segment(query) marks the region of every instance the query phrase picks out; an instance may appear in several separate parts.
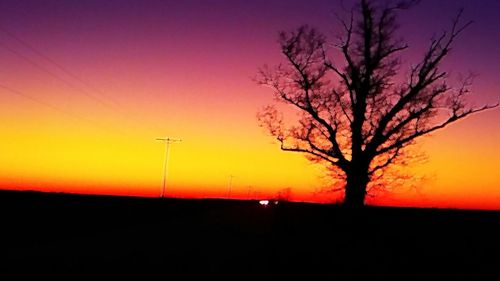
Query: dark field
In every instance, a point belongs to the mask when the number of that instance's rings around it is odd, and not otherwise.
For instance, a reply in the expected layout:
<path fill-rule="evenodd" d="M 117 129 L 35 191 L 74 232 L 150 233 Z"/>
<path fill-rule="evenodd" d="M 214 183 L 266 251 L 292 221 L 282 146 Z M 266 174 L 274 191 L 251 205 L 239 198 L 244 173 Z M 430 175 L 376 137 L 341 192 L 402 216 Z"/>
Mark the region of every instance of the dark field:
<path fill-rule="evenodd" d="M 336 206 L 293 203 L 281 203 L 275 206 L 262 207 L 253 201 L 150 199 L 96 196 L 86 196 L 0 191 L 1 232 L 0 236 L 1 262 L 0 280 L 184 280 L 188 279 L 201 280 L 278 280 L 282 279 L 317 280 L 424 280 L 500 280 L 500 212 L 386 208 L 369 208 L 359 211 L 350 211 Z"/>

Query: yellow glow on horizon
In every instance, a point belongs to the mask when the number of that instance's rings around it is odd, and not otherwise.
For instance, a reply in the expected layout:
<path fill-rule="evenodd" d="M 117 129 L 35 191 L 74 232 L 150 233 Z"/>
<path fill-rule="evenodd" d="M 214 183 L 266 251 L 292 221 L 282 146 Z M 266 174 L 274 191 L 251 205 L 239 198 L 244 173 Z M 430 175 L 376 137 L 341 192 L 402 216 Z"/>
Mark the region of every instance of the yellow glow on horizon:
<path fill-rule="evenodd" d="M 1 119 L 8 121 L 0 132 L 0 137 L 3 141 L 0 150 L 0 176 L 3 182 L 2 188 L 14 188 L 85 193 L 155 196 L 160 195 L 165 144 L 154 139 L 164 136 L 154 132 L 165 132 L 175 137 L 182 137 L 183 142 L 172 144 L 168 170 L 167 187 L 167 196 L 184 197 L 227 197 L 229 175 L 233 175 L 231 198 L 263 198 L 273 196 L 283 188 L 292 188 L 292 200 L 323 201 L 333 199 L 314 193 L 327 183 L 321 179 L 322 171 L 320 166 L 311 164 L 300 154 L 282 152 L 277 144 L 258 127 L 255 119 L 238 116 L 229 121 L 243 126 L 229 131 L 220 130 L 228 125 L 211 120 L 204 120 L 205 116 L 191 116 L 189 122 L 184 122 L 156 125 L 150 119 L 167 119 L 168 115 L 150 116 L 145 113 L 142 126 L 138 120 L 117 115 L 104 116 L 100 113 L 91 120 L 98 120 L 102 116 L 98 124 L 76 118 L 38 106 L 18 106 L 13 105 L 0 112 Z M 374 201 L 398 205 L 453 206 L 478 207 L 473 202 L 482 201 L 486 207 L 498 205 L 499 179 L 495 177 L 500 150 L 494 148 L 500 133 L 496 132 L 478 139 L 475 135 L 485 135 L 485 129 L 477 126 L 482 122 L 481 118 L 472 118 L 422 140 L 422 149 L 429 157 L 428 162 L 409 168 L 416 173 L 429 178 L 417 193 L 413 190 L 396 191 L 389 199 L 383 197 Z"/>
<path fill-rule="evenodd" d="M 165 145 L 154 139 L 162 135 L 153 135 L 150 129 L 143 129 L 125 120 L 118 126 L 120 120 L 102 119 L 98 126 L 84 120 L 78 120 L 47 109 L 32 108 L 29 118 L 18 118 L 9 126 L 0 132 L 0 138 L 4 140 L 0 151 L 3 155 L 0 160 L 1 174 L 5 187 L 29 187 L 46 190 L 157 196 L 161 184 Z M 318 182 L 317 176 L 319 168 L 308 163 L 301 155 L 284 153 L 255 125 L 255 129 L 241 130 L 220 135 L 209 133 L 202 120 L 197 120 L 190 129 L 183 124 L 177 126 L 171 125 L 164 129 L 157 129 L 158 132 L 182 132 L 177 135 L 183 138 L 183 142 L 172 144 L 168 170 L 167 187 L 167 194 L 171 196 L 202 196 L 223 197 L 226 193 L 227 181 L 230 174 L 235 175 L 233 197 L 246 197 L 251 190 L 251 195 L 269 195 L 288 187 L 294 187 L 297 194 L 311 194 Z"/>

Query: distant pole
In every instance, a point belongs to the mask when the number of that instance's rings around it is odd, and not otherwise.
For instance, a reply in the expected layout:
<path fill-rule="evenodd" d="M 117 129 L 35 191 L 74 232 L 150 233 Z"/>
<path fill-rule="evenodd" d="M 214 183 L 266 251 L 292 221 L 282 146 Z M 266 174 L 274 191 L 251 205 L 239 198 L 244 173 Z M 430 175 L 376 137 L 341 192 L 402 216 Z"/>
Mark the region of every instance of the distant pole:
<path fill-rule="evenodd" d="M 164 142 L 166 147 L 165 151 L 165 155 L 163 169 L 163 178 L 162 185 L 163 183 L 162 190 L 160 196 L 162 198 L 164 198 L 166 189 L 167 171 L 168 167 L 169 149 L 171 143 L 183 141 L 180 139 L 176 139 L 168 137 L 165 138 L 157 138 L 156 140 Z"/>
<path fill-rule="evenodd" d="M 229 200 L 231 197 L 232 185 L 232 181 L 234 177 L 233 175 L 229 175 L 228 193 L 227 197 L 228 197 Z"/>
<path fill-rule="evenodd" d="M 251 196 L 252 186 L 248 186 L 247 189 L 248 187 L 247 198 L 249 201 L 251 199 L 250 194 Z"/>

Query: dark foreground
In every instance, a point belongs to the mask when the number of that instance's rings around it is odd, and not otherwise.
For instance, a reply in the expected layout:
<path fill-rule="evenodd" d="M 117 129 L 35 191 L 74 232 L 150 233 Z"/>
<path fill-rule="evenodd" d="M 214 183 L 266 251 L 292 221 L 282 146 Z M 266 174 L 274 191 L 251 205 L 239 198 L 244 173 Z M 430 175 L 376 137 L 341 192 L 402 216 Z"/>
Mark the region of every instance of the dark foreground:
<path fill-rule="evenodd" d="M 374 208 L 353 212 L 334 206 L 291 203 L 283 203 L 265 208 L 255 202 L 211 200 L 169 200 L 83 196 L 0 191 L 1 232 L 0 236 L 1 262 L 0 280 L 216 280 L 220 279 L 239 280 L 361 280 L 500 280 L 500 213 L 494 212 Z"/>

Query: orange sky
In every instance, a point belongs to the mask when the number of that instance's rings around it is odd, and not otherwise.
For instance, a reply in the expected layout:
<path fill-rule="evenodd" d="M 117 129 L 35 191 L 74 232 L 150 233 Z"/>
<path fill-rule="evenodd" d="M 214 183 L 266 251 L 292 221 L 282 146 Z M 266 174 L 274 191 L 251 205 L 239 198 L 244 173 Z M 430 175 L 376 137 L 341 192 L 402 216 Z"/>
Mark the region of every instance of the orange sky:
<path fill-rule="evenodd" d="M 266 5 L 262 0 L 253 4 L 267 7 L 262 11 L 240 0 L 228 5 L 176 4 L 152 1 L 142 6 L 136 2 L 110 1 L 103 6 L 98 0 L 82 4 L 51 2 L 43 7 L 35 1 L 21 1 L 21 4 L 1 4 L 0 39 L 0 188 L 12 189 L 157 196 L 161 192 L 164 145 L 154 139 L 163 136 L 179 137 L 184 141 L 172 145 L 166 195 L 178 197 L 227 197 L 230 174 L 235 176 L 232 182 L 232 196 L 241 198 L 274 196 L 281 189 L 292 188 L 292 199 L 321 202 L 334 199 L 316 193 L 328 183 L 321 178 L 323 168 L 309 163 L 302 155 L 281 152 L 278 145 L 257 125 L 256 112 L 273 101 L 270 90 L 256 85 L 251 79 L 260 65 L 280 61 L 276 40 L 277 31 L 305 23 L 296 16 L 306 12 L 315 16 L 311 23 L 326 26 L 333 21 L 323 0 L 316 6 L 297 1 L 284 8 L 283 4 Z M 499 109 L 469 118 L 445 130 L 423 139 L 421 149 L 429 155 L 427 162 L 411 168 L 416 175 L 426 177 L 417 190 L 404 187 L 391 194 L 370 201 L 375 204 L 431 206 L 435 207 L 500 208 L 500 146 Z M 470 70 L 480 74 L 474 86 L 474 104 L 499 101 L 500 87 L 496 84 L 500 62 L 496 43 L 500 33 L 489 34 L 492 38 L 482 35 L 482 28 L 498 19 L 487 11 L 497 4 L 488 2 L 491 7 L 466 6 L 466 15 L 479 21 L 471 29 L 446 65 L 454 74 Z M 418 58 L 429 36 L 447 26 L 448 18 L 429 24 L 423 16 L 431 4 L 427 3 L 406 17 L 408 39 L 414 48 L 408 55 L 409 59 Z M 421 34 L 412 33 L 417 25 Z M 457 2 L 445 1 L 451 7 Z"/>

